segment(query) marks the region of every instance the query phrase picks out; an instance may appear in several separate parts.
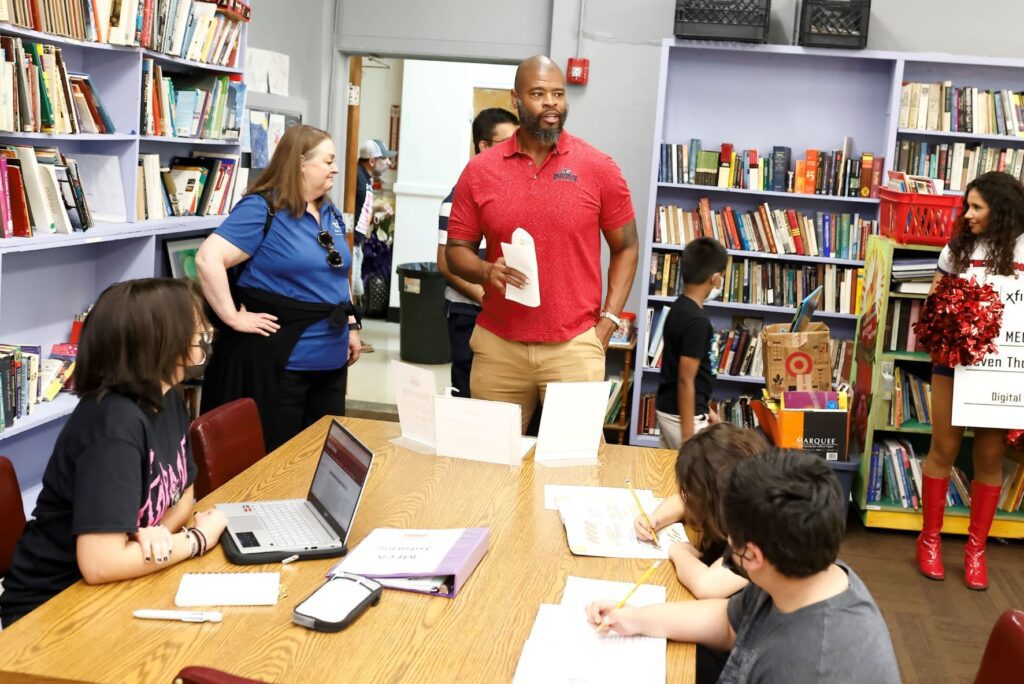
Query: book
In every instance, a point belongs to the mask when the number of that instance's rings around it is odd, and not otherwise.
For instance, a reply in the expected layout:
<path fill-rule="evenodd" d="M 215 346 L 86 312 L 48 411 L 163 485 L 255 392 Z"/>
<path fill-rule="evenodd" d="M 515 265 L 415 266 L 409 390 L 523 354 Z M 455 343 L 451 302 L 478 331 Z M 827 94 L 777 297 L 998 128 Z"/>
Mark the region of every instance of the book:
<path fill-rule="evenodd" d="M 329 572 L 329 577 L 344 572 L 371 578 L 390 588 L 430 594 L 452 598 L 457 595 L 488 550 L 490 539 L 490 528 L 440 529 L 412 529 L 378 528 L 373 530 Z"/>

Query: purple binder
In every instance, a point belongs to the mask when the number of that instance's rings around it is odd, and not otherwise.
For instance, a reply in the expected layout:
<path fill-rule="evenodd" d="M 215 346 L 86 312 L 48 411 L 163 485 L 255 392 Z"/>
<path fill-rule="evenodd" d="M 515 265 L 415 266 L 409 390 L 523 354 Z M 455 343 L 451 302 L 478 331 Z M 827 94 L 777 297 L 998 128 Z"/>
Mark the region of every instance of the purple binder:
<path fill-rule="evenodd" d="M 445 576 L 450 579 L 445 584 L 447 591 L 434 592 L 402 587 L 388 587 L 406 591 L 453 598 L 465 583 L 488 549 L 490 537 L 489 528 L 467 528 L 453 544 L 449 551 L 436 568 L 424 570 L 416 573 L 376 574 L 363 574 L 372 579 L 410 579 L 441 576 Z M 344 561 L 338 565 L 344 565 Z"/>

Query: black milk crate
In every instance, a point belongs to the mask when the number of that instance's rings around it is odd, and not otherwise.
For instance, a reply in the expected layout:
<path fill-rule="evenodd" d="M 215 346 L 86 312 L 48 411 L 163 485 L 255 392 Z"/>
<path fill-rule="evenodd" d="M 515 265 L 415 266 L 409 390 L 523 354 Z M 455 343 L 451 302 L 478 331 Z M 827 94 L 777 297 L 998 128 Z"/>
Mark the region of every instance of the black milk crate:
<path fill-rule="evenodd" d="M 862 49 L 867 46 L 871 0 L 803 0 L 801 6 L 798 44 L 807 47 Z"/>
<path fill-rule="evenodd" d="M 678 38 L 706 40 L 738 41 L 760 43 L 767 42 L 769 25 L 771 0 L 677 0 L 675 16 L 675 34 Z"/>

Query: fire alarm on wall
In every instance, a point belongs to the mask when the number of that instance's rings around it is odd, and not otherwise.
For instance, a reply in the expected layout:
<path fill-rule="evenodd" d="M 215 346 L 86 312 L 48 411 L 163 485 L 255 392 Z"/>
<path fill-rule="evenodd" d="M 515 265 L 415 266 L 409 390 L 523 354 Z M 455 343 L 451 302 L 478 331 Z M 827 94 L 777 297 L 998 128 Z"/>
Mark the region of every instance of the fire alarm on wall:
<path fill-rule="evenodd" d="M 587 84 L 589 76 L 589 59 L 574 57 L 568 59 L 567 79 L 568 83 L 582 85 Z"/>

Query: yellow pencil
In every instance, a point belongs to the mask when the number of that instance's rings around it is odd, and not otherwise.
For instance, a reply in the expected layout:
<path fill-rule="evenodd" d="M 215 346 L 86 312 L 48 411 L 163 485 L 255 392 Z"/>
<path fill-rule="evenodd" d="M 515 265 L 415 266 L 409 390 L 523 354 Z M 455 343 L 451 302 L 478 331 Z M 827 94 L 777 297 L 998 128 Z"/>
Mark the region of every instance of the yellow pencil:
<path fill-rule="evenodd" d="M 661 547 L 657 533 L 651 521 L 641 503 L 635 491 L 632 486 L 629 478 L 627 478 L 626 483 L 646 524 L 652 535 L 654 544 L 659 550 Z"/>
<path fill-rule="evenodd" d="M 642 575 L 636 583 L 626 595 L 615 605 L 614 611 L 623 608 L 631 597 L 639 587 L 645 583 L 659 566 L 662 560 L 656 560 Z M 603 619 L 601 623 L 596 630 L 600 632 L 607 628 L 607 623 Z"/>

